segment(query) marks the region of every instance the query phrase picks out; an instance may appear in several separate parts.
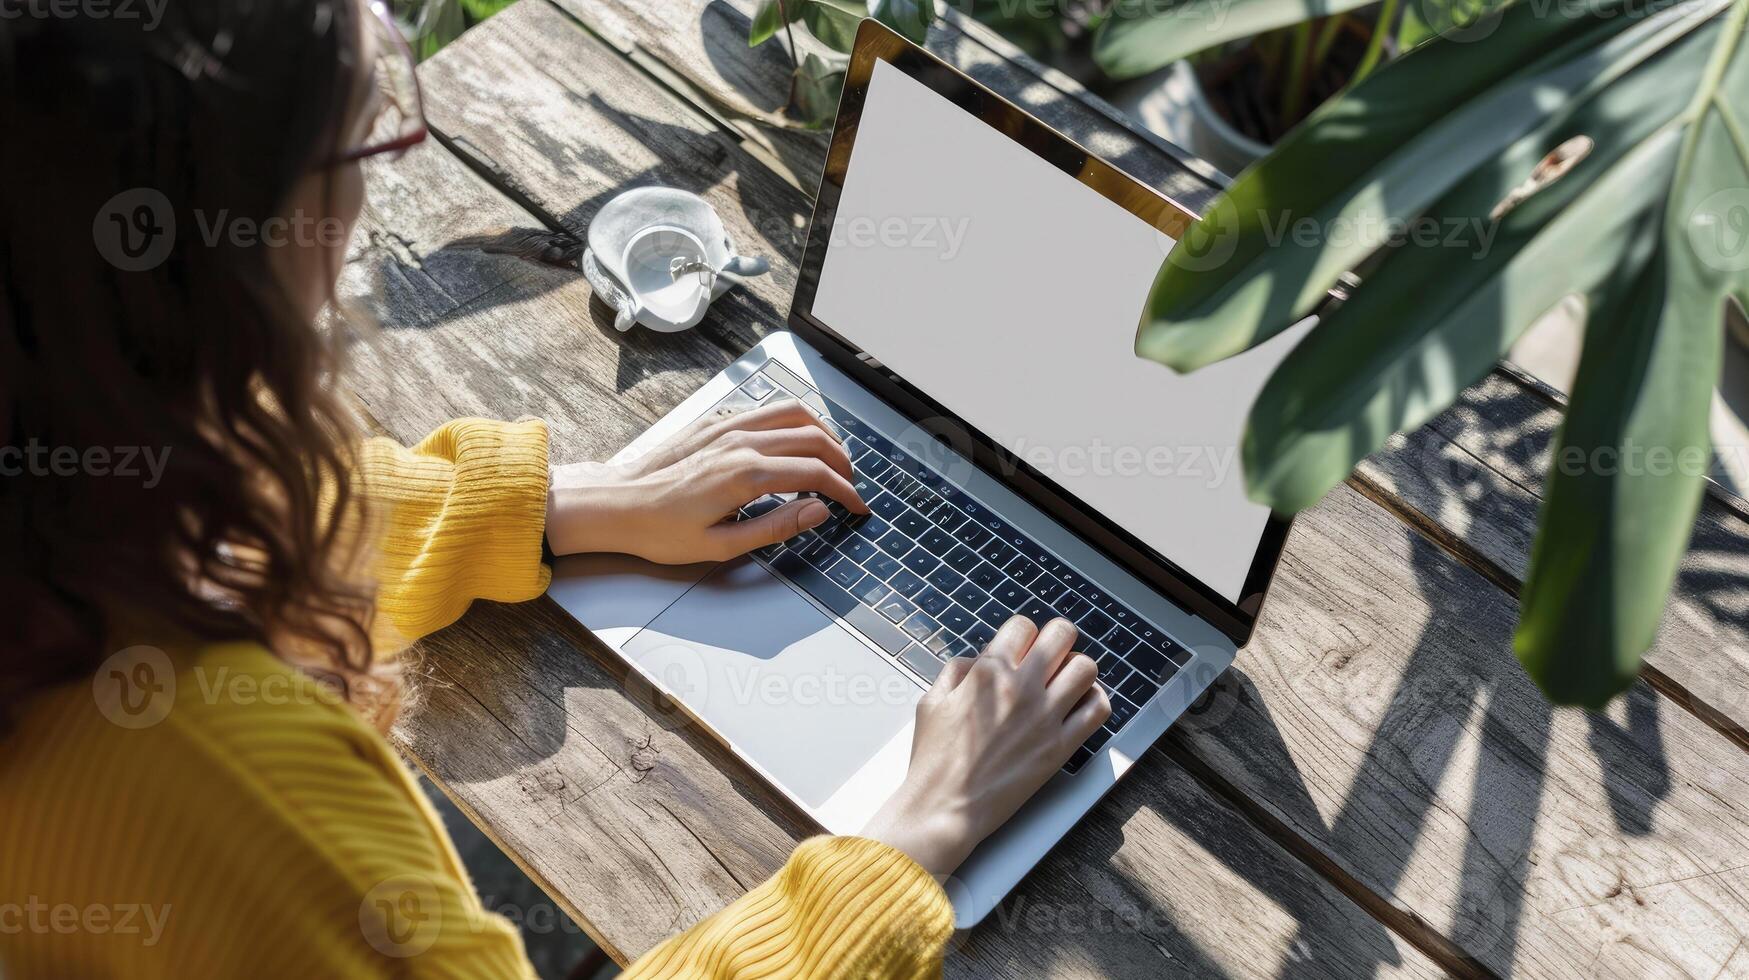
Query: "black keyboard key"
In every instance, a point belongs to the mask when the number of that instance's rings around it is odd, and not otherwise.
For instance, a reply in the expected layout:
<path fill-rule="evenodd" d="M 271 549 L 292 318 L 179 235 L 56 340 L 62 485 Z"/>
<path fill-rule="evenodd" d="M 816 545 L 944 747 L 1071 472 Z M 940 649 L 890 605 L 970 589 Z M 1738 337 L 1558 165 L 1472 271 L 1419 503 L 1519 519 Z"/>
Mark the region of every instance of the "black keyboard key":
<path fill-rule="evenodd" d="M 856 535 L 871 542 L 876 541 L 889 532 L 890 527 L 885 520 L 875 516 L 868 516 L 854 528 Z"/>
<path fill-rule="evenodd" d="M 917 540 L 920 545 L 931 553 L 939 557 L 949 555 L 958 545 L 953 537 L 938 527 L 930 526 L 924 530 Z"/>
<path fill-rule="evenodd" d="M 908 513 L 907 509 L 900 500 L 891 494 L 883 492 L 870 499 L 864 498 L 873 513 L 890 522 L 897 522 L 900 518 Z"/>
<path fill-rule="evenodd" d="M 1122 681 L 1117 689 L 1119 694 L 1130 701 L 1140 704 L 1146 703 L 1158 690 L 1158 686 L 1139 673 L 1133 672 Z"/>
<path fill-rule="evenodd" d="M 825 569 L 829 578 L 845 589 L 848 590 L 859 582 L 863 576 L 862 569 L 847 558 L 840 557 L 836 562 Z"/>
<path fill-rule="evenodd" d="M 948 504 L 937 509 L 929 516 L 942 529 L 951 534 L 966 524 L 968 518 Z"/>
<path fill-rule="evenodd" d="M 1048 603 L 1055 603 L 1066 593 L 1066 588 L 1061 582 L 1052 577 L 1041 573 L 1040 577 L 1028 585 L 1039 598 Z"/>
<path fill-rule="evenodd" d="M 963 581 L 956 587 L 948 590 L 955 600 L 968 609 L 977 609 L 989 601 L 991 596 L 968 581 Z"/>
<path fill-rule="evenodd" d="M 1188 665 L 1193 658 L 1193 654 L 1189 650 L 1170 639 L 1166 639 L 1159 646 L 1178 668 L 1182 668 Z"/>
<path fill-rule="evenodd" d="M 1114 689 L 1118 688 L 1133 672 L 1122 660 L 1115 657 L 1097 659 L 1098 678 L 1107 688 Z"/>
<path fill-rule="evenodd" d="M 963 636 L 967 634 L 980 625 L 974 616 L 964 607 L 960 605 L 949 605 L 937 614 L 942 624 L 949 632 Z"/>
<path fill-rule="evenodd" d="M 909 616 L 901 625 L 901 629 L 918 641 L 926 640 L 937 632 L 940 628 L 940 624 L 924 612 L 920 611 Z"/>
<path fill-rule="evenodd" d="M 920 547 L 916 547 L 905 554 L 900 560 L 912 571 L 919 575 L 927 575 L 936 569 L 940 564 L 939 560 Z"/>
<path fill-rule="evenodd" d="M 900 557 L 912 549 L 914 543 L 900 531 L 892 530 L 880 538 L 876 543 L 879 548 L 895 558 Z"/>
<path fill-rule="evenodd" d="M 980 549 L 986 543 L 993 539 L 989 532 L 973 521 L 968 521 L 952 532 L 955 537 L 963 544 L 974 549 Z"/>
<path fill-rule="evenodd" d="M 1068 761 L 1062 769 L 1071 774 L 1077 773 L 1084 765 L 1092 760 L 1094 753 L 1083 746 L 1076 748 Z"/>
<path fill-rule="evenodd" d="M 1109 699 L 1112 709 L 1112 716 L 1107 722 L 1114 731 L 1119 730 L 1133 718 L 1139 710 L 1138 706 L 1120 696 L 1112 695 Z"/>
<path fill-rule="evenodd" d="M 1013 549 L 1003 542 L 992 537 L 990 539 L 977 547 L 978 552 L 985 560 L 998 567 L 1003 567 L 1018 555 Z"/>
<path fill-rule="evenodd" d="M 1065 616 L 1073 622 L 1079 622 L 1082 616 L 1093 609 L 1091 605 L 1075 591 L 1071 591 L 1055 602 Z"/>
<path fill-rule="evenodd" d="M 1033 586 L 1043 577 L 1043 572 L 1037 565 L 1023 556 L 1017 555 L 1005 564 L 1004 569 L 1014 579 L 1024 585 Z"/>
<path fill-rule="evenodd" d="M 1125 659 L 1137 670 L 1156 684 L 1163 684 L 1177 669 L 1163 650 L 1159 648 L 1138 645 L 1125 654 Z"/>
<path fill-rule="evenodd" d="M 895 516 L 885 515 L 895 528 L 903 531 L 906 535 L 914 540 L 920 540 L 926 531 L 933 530 L 933 525 L 919 513 L 911 510 L 905 510 Z"/>
<path fill-rule="evenodd" d="M 993 600 L 976 611 L 978 618 L 992 628 L 998 628 L 1012 616 L 1013 612 L 998 602 Z"/>
<path fill-rule="evenodd" d="M 1007 579 L 1000 579 L 988 591 L 994 599 L 1010 610 L 1018 610 L 1032 598 L 1030 594 L 1017 583 Z"/>
<path fill-rule="evenodd" d="M 1091 638 L 1102 639 L 1111 631 L 1114 622 L 1104 614 L 1095 610 L 1090 610 L 1083 613 L 1074 621 L 1083 634 Z"/>
<path fill-rule="evenodd" d="M 986 647 L 996 634 L 996 629 L 982 622 L 978 622 L 963 632 L 962 636 L 980 652 Z"/>
<path fill-rule="evenodd" d="M 858 461 L 862 471 L 871 478 L 879 480 L 892 470 L 891 463 L 881 454 L 880 445 L 884 440 L 879 440 L 878 437 L 869 436 L 870 445 L 876 449 L 877 454 Z"/>
<path fill-rule="evenodd" d="M 1058 617 L 1057 611 L 1045 603 L 1029 595 L 1015 611 L 1029 619 L 1038 627 L 1042 628 L 1045 624 Z"/>
<path fill-rule="evenodd" d="M 911 643 L 899 653 L 900 660 L 917 673 L 927 682 L 933 683 L 942 670 L 943 663 L 927 649 L 916 643 Z"/>
<path fill-rule="evenodd" d="M 998 569 L 986 562 L 981 562 L 972 569 L 966 573 L 968 579 L 988 593 L 1007 581 L 1005 577 Z"/>
<path fill-rule="evenodd" d="M 844 620 L 875 643 L 888 654 L 896 655 L 910 644 L 910 638 L 874 609 L 860 605 L 844 614 Z"/>
<path fill-rule="evenodd" d="M 903 570 L 903 566 L 895 559 L 883 552 L 877 551 L 861 562 L 864 568 L 869 572 L 885 580 L 889 580 L 896 574 Z"/>
<path fill-rule="evenodd" d="M 876 606 L 890 594 L 891 590 L 880 580 L 872 575 L 865 575 L 848 590 L 861 602 L 871 607 Z"/>
<path fill-rule="evenodd" d="M 880 489 L 873 479 L 865 474 L 858 472 L 852 486 L 857 493 L 866 503 L 879 493 Z"/>
<path fill-rule="evenodd" d="M 901 569 L 888 581 L 893 590 L 903 596 L 908 597 L 914 596 L 925 587 L 924 581 L 918 576 L 907 570 Z"/>
<path fill-rule="evenodd" d="M 950 593 L 966 584 L 962 576 L 948 565 L 943 564 L 938 566 L 925 576 L 930 584 L 943 591 Z"/>
<path fill-rule="evenodd" d="M 976 553 L 963 545 L 955 545 L 944 557 L 944 561 L 962 574 L 969 574 L 981 561 Z"/>
<path fill-rule="evenodd" d="M 1104 639 L 1105 644 L 1121 655 L 1126 655 L 1137 647 L 1139 643 L 1135 636 L 1122 628 L 1118 628 L 1111 631 Z"/>
<path fill-rule="evenodd" d="M 1115 733 L 1100 727 L 1092 734 L 1082 746 L 1094 754 L 1101 750 Z"/>
<path fill-rule="evenodd" d="M 925 586 L 913 599 L 920 608 L 932 615 L 939 616 L 952 606 L 952 602 L 948 596 L 932 587 Z"/>
<path fill-rule="evenodd" d="M 915 611 L 915 607 L 906 599 L 895 594 L 882 601 L 877 608 L 881 615 L 889 621 L 896 624 L 904 621 Z"/>
<path fill-rule="evenodd" d="M 858 536 L 852 536 L 839 543 L 838 550 L 858 563 L 864 562 L 876 553 L 876 549 L 872 543 Z"/>

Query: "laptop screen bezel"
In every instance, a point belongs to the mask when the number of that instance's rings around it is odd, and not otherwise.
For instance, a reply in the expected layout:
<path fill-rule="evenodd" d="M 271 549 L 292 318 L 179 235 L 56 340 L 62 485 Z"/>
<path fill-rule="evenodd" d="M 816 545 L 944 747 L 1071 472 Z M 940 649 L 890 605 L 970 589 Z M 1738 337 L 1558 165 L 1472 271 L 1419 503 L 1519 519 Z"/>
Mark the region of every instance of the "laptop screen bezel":
<path fill-rule="evenodd" d="M 834 365 L 867 386 L 914 421 L 948 419 L 966 436 L 966 444 L 954 448 L 969 452 L 976 464 L 1168 597 L 1217 628 L 1241 647 L 1249 640 L 1291 526 L 1291 517 L 1272 511 L 1264 527 L 1238 600 L 1229 599 L 1007 450 L 928 395 L 888 369 L 813 314 L 813 304 L 863 105 L 876 62 L 885 62 L 923 84 L 1047 162 L 1177 240 L 1197 218 L 1194 213 L 1104 161 L 971 78 L 870 18 L 861 23 L 848 69 L 788 319 L 790 328 L 826 356 Z"/>

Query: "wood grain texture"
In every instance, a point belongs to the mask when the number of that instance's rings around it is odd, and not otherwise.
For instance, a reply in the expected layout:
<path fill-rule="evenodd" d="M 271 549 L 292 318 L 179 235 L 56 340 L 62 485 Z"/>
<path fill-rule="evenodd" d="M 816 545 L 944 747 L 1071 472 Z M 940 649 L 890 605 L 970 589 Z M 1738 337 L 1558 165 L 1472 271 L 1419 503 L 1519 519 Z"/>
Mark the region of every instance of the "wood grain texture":
<path fill-rule="evenodd" d="M 1009 910 L 1037 901 L 1096 917 L 1100 908 L 1132 911 L 1124 925 L 1073 937 L 1060 914 L 1041 930 L 1014 916 L 976 931 L 953 965 L 969 975 L 1118 974 L 1144 970 L 1206 975 L 1425 972 L 1428 963 L 1283 848 L 1324 872 L 1364 908 L 1436 951 L 1462 950 L 1447 968 L 1528 975 L 1708 975 L 1742 959 L 1745 754 L 1649 690 L 1639 687 L 1612 717 L 1548 711 L 1510 656 L 1511 596 L 1351 489 L 1342 489 L 1297 524 L 1263 627 L 1222 689 L 1025 883 Z M 704 331 L 667 340 L 615 335 L 576 274 L 441 245 L 515 226 L 580 229 L 613 188 L 657 174 L 703 192 L 741 234 L 761 235 L 761 214 L 803 214 L 805 197 L 767 172 L 710 113 L 688 108 L 545 6 L 530 0 L 479 28 L 424 69 L 437 128 L 476 168 L 533 211 L 519 210 L 439 153 L 410 156 L 420 170 L 372 175 L 389 187 L 354 268 L 391 289 L 388 320 L 426 325 L 419 333 L 387 329 L 363 360 L 366 401 L 408 439 L 454 410 L 553 418 L 561 452 L 610 452 L 781 317 L 800 238 L 765 236 L 775 275 L 720 307 Z M 643 904 L 598 903 L 635 875 L 664 873 L 620 830 L 558 841 L 520 823 L 541 817 L 524 796 L 535 757 L 469 768 L 508 749 L 457 693 L 452 708 L 424 716 L 410 743 L 422 760 L 453 752 L 434 772 L 621 955 L 636 952 L 767 872 L 796 828 L 767 792 L 694 732 L 660 736 L 663 765 L 678 758 L 683 786 L 732 786 L 699 816 L 656 831 L 681 868 L 722 867 L 722 876 L 625 885 Z M 547 665 L 519 666 L 522 647 L 542 640 L 494 618 L 487 634 L 454 642 L 470 647 L 501 639 L 491 660 L 437 649 L 432 658 L 466 699 L 499 706 L 512 727 Z M 597 747 L 624 735 L 623 723 L 596 723 L 590 702 L 559 713 Z M 609 771 L 563 739 L 558 776 L 583 787 Z M 739 853 L 700 843 L 747 822 L 762 844 Z M 634 824 L 633 808 L 610 782 L 589 798 Z M 611 682 L 575 684 L 615 696 Z"/>
<path fill-rule="evenodd" d="M 1422 429 L 1399 436 L 1358 468 L 1358 478 L 1386 495 L 1413 521 L 1427 526 L 1483 571 L 1516 593 L 1526 571 L 1553 445 L 1562 413 L 1509 376 L 1498 372 L 1464 393 L 1453 407 Z M 1655 645 L 1644 657 L 1653 684 L 1749 749 L 1749 523 L 1726 501 L 1710 493 L 1705 498 Z"/>
<path fill-rule="evenodd" d="M 747 139 L 769 150 L 811 196 L 823 166 L 827 132 L 797 130 L 780 115 L 786 100 L 791 61 L 779 37 L 750 49 L 747 30 L 758 0 L 555 0 L 559 5 L 621 50 L 641 54 L 685 83 Z M 926 45 L 932 52 L 1115 165 L 1196 211 L 1207 205 L 1215 194 L 1214 182 L 1165 153 L 1142 136 L 1113 123 L 1112 116 L 1076 98 L 1078 87 L 1070 79 L 1008 57 L 1013 48 L 969 19 L 950 11 L 931 28 Z"/>

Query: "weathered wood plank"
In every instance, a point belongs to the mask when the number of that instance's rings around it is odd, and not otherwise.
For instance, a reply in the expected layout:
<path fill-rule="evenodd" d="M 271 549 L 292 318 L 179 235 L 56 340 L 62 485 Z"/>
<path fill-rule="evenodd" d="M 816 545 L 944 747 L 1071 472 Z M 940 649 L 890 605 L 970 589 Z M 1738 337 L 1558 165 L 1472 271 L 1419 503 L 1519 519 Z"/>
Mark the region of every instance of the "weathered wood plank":
<path fill-rule="evenodd" d="M 1744 848 L 1749 842 L 1749 755 L 1641 683 L 1606 715 L 1550 709 L 1510 653 L 1514 599 L 1350 487 L 1342 486 L 1297 521 L 1260 629 L 1208 710 L 1177 725 L 1171 737 L 1208 765 L 1215 776 L 1397 911 L 1445 937 L 1490 972 L 1536 976 L 1711 976 L 1732 956 L 1749 909 Z"/>
<path fill-rule="evenodd" d="M 1360 466 L 1359 479 L 1393 498 L 1393 505 L 1515 593 L 1525 574 L 1560 412 L 1513 377 L 1496 373 L 1464 393 L 1455 406 L 1421 430 L 1400 436 Z M 1717 495 L 1706 496 L 1656 644 L 1644 658 L 1652 683 L 1749 749 L 1749 522 Z"/>
<path fill-rule="evenodd" d="M 623 51 L 648 53 L 650 59 L 683 80 L 749 140 L 772 150 L 811 196 L 823 166 L 827 134 L 786 129 L 778 119 L 787 97 L 791 61 L 777 38 L 753 49 L 747 45 L 748 25 L 758 0 L 555 0 L 558 4 Z M 1124 170 L 1196 210 L 1207 205 L 1215 191 L 1214 183 L 1066 91 L 1073 82 L 1016 62 L 998 52 L 1007 45 L 967 19 L 950 10 L 929 31 L 928 49 Z"/>
<path fill-rule="evenodd" d="M 624 959 L 724 903 L 773 870 L 806 827 L 718 746 L 627 693 L 594 640 L 547 602 L 511 608 L 485 605 L 421 646 L 431 676 L 401 732 L 406 749 L 615 956 Z M 372 198 L 345 285 L 348 294 L 388 286 L 381 336 L 355 353 L 353 384 L 390 433 L 410 440 L 451 412 L 497 415 L 548 414 L 561 453 L 604 456 L 713 371 L 729 354 L 690 335 L 704 364 L 678 364 L 642 330 L 620 339 L 586 311 L 587 291 L 575 275 L 442 245 L 534 221 L 440 150 L 428 148 L 370 173 Z M 1163 758 L 1156 781 L 1114 794 L 1079 837 L 1030 880 L 993 926 L 976 931 L 952 962 L 959 975 L 1245 975 L 1258 963 L 1280 963 L 1311 975 L 1349 977 L 1359 965 L 1385 962 L 1387 975 L 1436 976 L 1438 969 Z M 517 29 L 524 19 L 549 40 L 557 27 L 525 4 L 493 20 L 424 69 L 429 94 L 438 107 L 450 100 L 452 81 L 472 74 L 448 64 L 481 57 L 498 66 L 494 89 L 515 93 L 542 58 L 512 57 L 530 38 Z M 638 79 L 620 76 L 602 49 L 573 50 L 579 76 L 623 98 Z M 635 370 L 637 399 L 612 397 L 627 358 L 662 366 L 658 375 Z M 584 201 L 604 192 L 590 173 L 575 171 L 573 192 Z M 601 152 L 619 152 L 604 134 Z M 501 114 L 506 133 L 520 127 Z"/>

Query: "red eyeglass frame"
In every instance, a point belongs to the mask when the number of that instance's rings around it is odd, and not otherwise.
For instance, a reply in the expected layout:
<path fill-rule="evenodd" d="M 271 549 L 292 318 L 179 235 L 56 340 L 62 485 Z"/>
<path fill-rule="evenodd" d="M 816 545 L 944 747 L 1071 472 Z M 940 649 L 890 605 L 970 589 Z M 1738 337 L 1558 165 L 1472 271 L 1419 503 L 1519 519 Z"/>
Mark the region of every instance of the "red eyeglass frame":
<path fill-rule="evenodd" d="M 375 0 L 368 4 L 372 12 L 387 29 L 387 34 L 399 54 L 408 63 L 418 124 L 416 129 L 397 138 L 376 144 L 370 144 L 338 154 L 333 161 L 335 165 L 350 163 L 385 154 L 399 154 L 426 141 L 430 133 L 425 113 L 422 89 L 416 71 L 417 59 L 386 3 Z"/>

